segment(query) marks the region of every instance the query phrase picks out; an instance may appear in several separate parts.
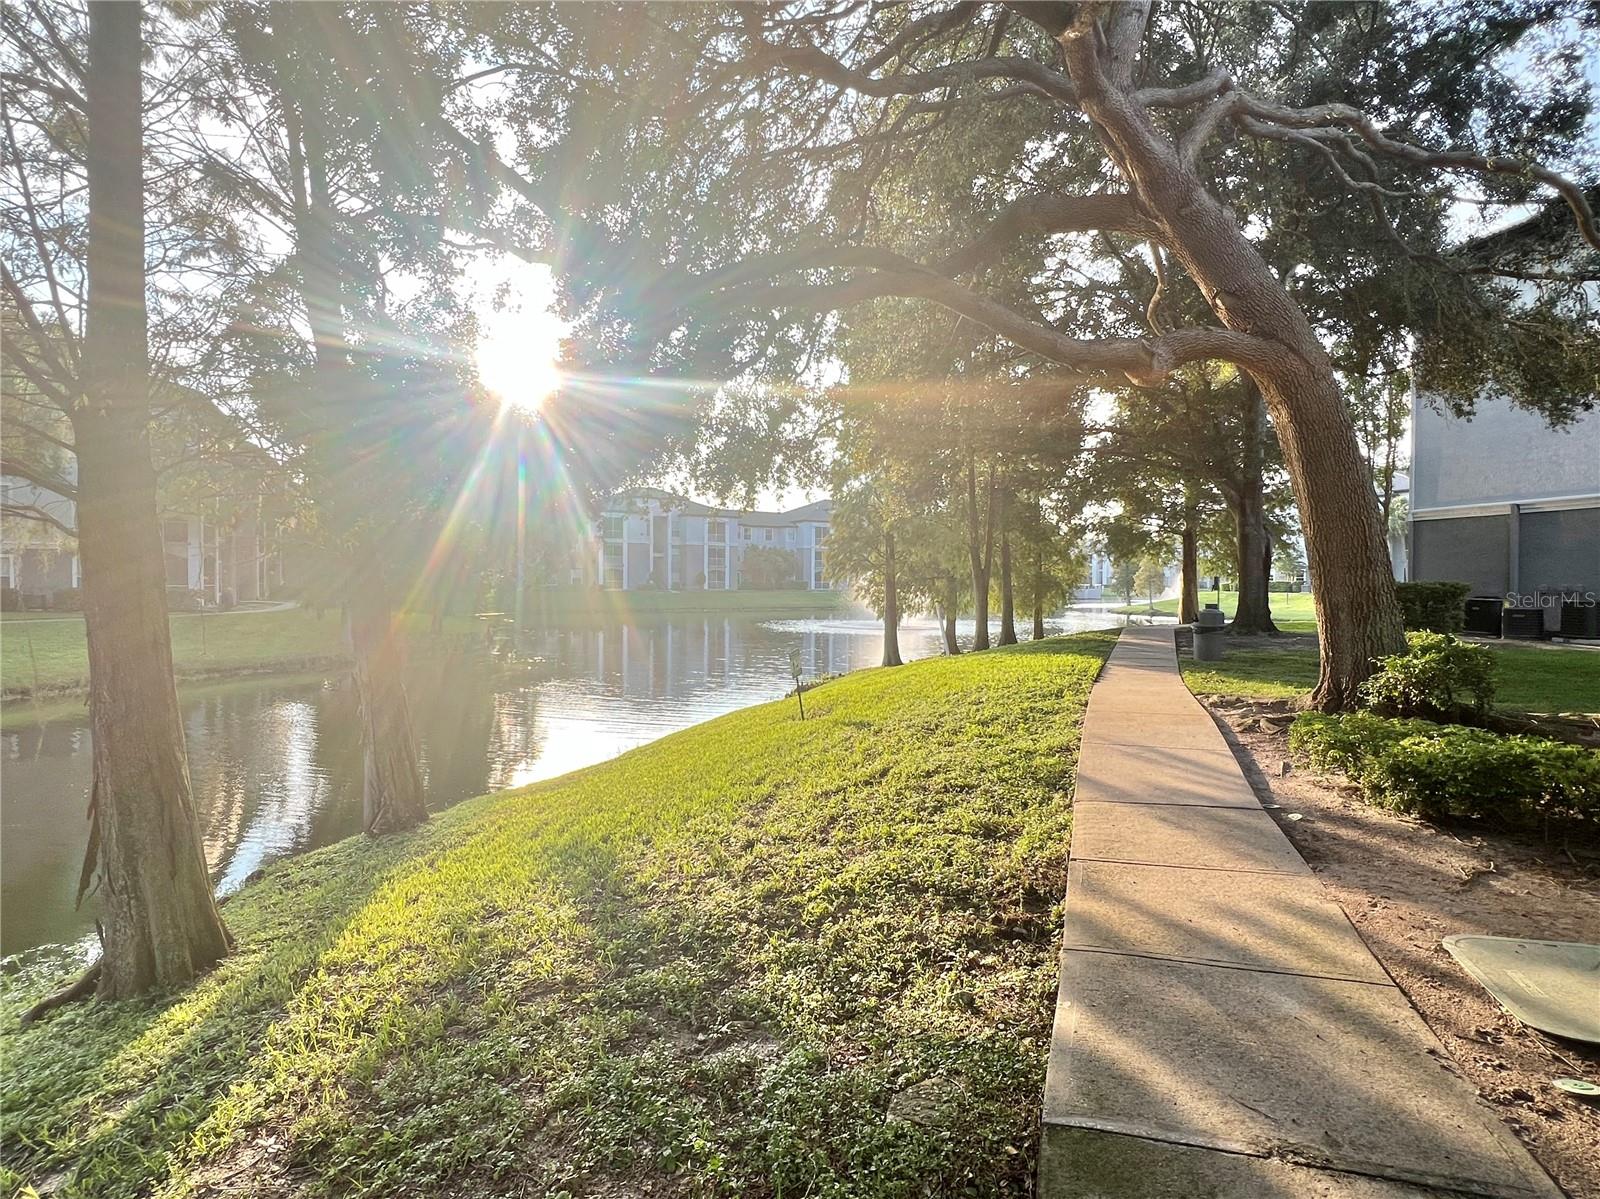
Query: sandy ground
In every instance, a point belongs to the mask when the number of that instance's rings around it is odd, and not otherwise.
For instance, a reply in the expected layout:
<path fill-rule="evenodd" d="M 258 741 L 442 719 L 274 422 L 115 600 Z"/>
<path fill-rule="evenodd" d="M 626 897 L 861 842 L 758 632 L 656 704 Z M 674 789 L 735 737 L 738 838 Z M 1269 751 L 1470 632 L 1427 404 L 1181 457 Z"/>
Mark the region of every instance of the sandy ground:
<path fill-rule="evenodd" d="M 1291 767 L 1286 774 L 1288 705 L 1217 698 L 1207 702 L 1264 803 L 1281 805 L 1270 811 L 1446 1048 L 1450 1066 L 1475 1086 L 1573 1199 L 1600 1199 L 1600 1102 L 1567 1095 L 1550 1084 L 1557 1077 L 1581 1077 L 1600 1083 L 1600 1046 L 1563 1041 L 1535 1031 L 1510 1016 L 1457 965 L 1439 943 L 1448 934 L 1467 933 L 1600 943 L 1600 844 L 1570 844 L 1464 826 L 1440 828 L 1369 806 L 1346 780 Z"/>

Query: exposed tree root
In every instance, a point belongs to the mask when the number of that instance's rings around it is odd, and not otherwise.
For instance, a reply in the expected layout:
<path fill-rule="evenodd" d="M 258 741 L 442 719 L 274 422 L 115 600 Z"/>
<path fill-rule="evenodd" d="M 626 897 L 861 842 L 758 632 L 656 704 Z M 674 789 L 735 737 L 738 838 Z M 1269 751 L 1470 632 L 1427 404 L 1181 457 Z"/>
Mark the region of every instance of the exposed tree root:
<path fill-rule="evenodd" d="M 56 1008 L 85 999 L 93 995 L 99 985 L 102 964 L 97 960 L 83 975 L 66 987 L 46 997 L 27 1010 L 20 1018 L 20 1025 L 25 1027 Z"/>

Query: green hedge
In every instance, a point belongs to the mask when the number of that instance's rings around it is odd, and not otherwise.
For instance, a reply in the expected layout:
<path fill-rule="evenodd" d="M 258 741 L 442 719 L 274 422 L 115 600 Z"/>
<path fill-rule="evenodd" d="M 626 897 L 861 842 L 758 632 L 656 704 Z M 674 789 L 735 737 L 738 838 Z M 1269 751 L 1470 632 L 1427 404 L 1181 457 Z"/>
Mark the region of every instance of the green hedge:
<path fill-rule="evenodd" d="M 1464 625 L 1466 600 L 1473 588 L 1468 583 L 1430 581 L 1396 583 L 1396 595 L 1400 605 L 1405 629 L 1409 631 L 1429 631 L 1447 633 L 1460 632 Z"/>
<path fill-rule="evenodd" d="M 1342 771 L 1357 783 L 1370 803 L 1431 819 L 1447 817 L 1482 818 L 1510 826 L 1539 827 L 1551 822 L 1600 824 L 1600 752 L 1568 743 L 1526 736 L 1504 736 L 1481 729 L 1416 720 L 1396 720 L 1365 713 L 1338 716 L 1305 712 L 1292 725 L 1289 741 L 1293 756 L 1317 768 Z"/>

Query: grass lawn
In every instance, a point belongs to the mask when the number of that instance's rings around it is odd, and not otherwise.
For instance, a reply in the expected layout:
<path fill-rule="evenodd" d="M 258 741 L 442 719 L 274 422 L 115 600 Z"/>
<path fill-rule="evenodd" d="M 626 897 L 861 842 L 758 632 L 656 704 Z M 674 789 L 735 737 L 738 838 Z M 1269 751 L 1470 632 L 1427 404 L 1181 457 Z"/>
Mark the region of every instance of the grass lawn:
<path fill-rule="evenodd" d="M 308 610 L 294 610 L 213 614 L 173 613 L 170 617 L 175 672 L 182 676 L 277 664 L 287 668 L 313 660 L 342 658 L 344 654 L 340 616 L 336 609 L 324 613 L 320 620 Z M 86 643 L 81 616 L 52 620 L 22 619 L 9 614 L 0 623 L 0 689 L 7 694 L 37 686 L 46 689 L 85 686 L 88 672 Z"/>
<path fill-rule="evenodd" d="M 1512 710 L 1538 712 L 1600 713 L 1600 653 L 1578 649 L 1568 650 L 1492 645 L 1498 659 L 1496 706 Z M 1222 694 L 1268 698 L 1294 698 L 1310 692 L 1318 675 L 1318 659 L 1313 647 L 1281 650 L 1230 649 L 1221 663 L 1199 663 L 1184 658 L 1180 664 L 1186 682 L 1195 694 Z"/>
<path fill-rule="evenodd" d="M 16 1007 L 41 987 L 11 979 L 0 1002 L 0 1182 L 10 1191 L 69 1170 L 74 1195 L 384 1195 L 459 1194 L 831 1196 L 1031 1195 L 1070 825 L 1069 797 L 1083 703 L 1115 633 L 1093 633 L 849 675 L 808 692 L 804 724 L 787 701 L 736 712 L 561 779 L 459 805 L 418 832 L 374 842 L 357 838 L 275 866 L 223 908 L 239 948 L 211 977 L 164 1002 L 76 1005 L 19 1032 Z"/>
<path fill-rule="evenodd" d="M 1293 632 L 1315 632 L 1315 615 L 1312 595 L 1308 593 L 1274 593 L 1269 597 L 1274 622 L 1281 630 Z M 1179 599 L 1174 597 L 1164 600 L 1157 600 L 1154 606 L 1156 613 L 1176 617 L 1179 610 Z M 1231 620 L 1237 607 L 1238 592 L 1222 591 L 1221 596 L 1221 607 L 1225 615 Z M 1150 613 L 1150 604 L 1136 603 L 1114 610 L 1120 613 L 1144 615 Z M 1202 606 L 1216 601 L 1216 591 L 1202 590 L 1199 598 Z"/>

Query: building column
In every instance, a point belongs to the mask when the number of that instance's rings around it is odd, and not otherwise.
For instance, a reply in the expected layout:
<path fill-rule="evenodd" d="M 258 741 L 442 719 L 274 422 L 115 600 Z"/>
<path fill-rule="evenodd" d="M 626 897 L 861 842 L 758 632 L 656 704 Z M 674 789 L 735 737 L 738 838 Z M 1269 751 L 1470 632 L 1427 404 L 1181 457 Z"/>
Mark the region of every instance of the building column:
<path fill-rule="evenodd" d="M 1508 550 L 1508 568 L 1507 579 L 1508 591 L 1517 596 L 1521 596 L 1520 575 L 1520 505 L 1511 503 L 1508 507 L 1508 526 L 1507 530 Z"/>

